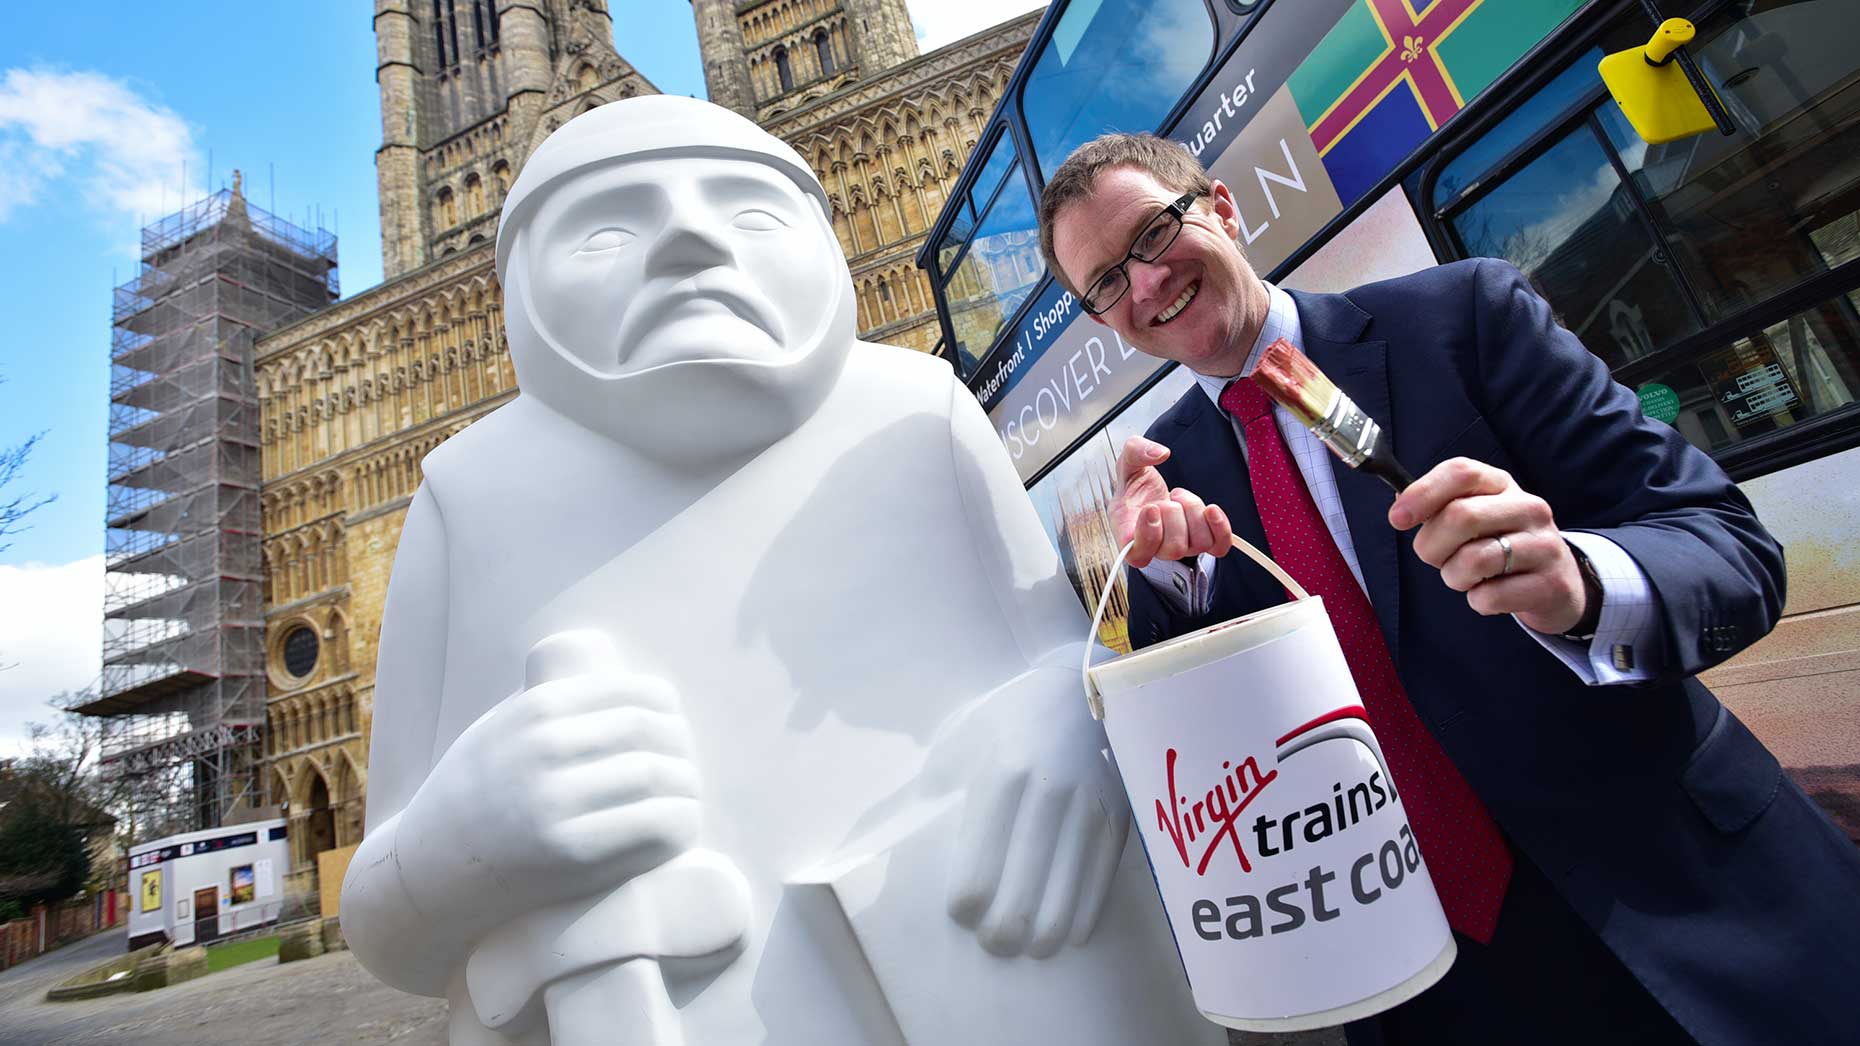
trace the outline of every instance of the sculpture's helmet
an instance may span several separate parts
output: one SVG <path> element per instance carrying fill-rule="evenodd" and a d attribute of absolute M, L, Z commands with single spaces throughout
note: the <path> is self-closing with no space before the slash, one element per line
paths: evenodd
<path fill-rule="evenodd" d="M 504 202 L 496 247 L 496 269 L 505 293 L 505 326 L 520 390 L 580 424 L 659 457 L 712 458 L 753 450 L 793 430 L 820 405 L 854 342 L 855 310 L 850 274 L 828 219 L 830 203 L 814 172 L 792 148 L 733 111 L 685 97 L 648 96 L 609 103 L 578 116 L 551 134 L 526 162 Z M 695 426 L 693 418 L 730 418 L 729 424 Z"/>
<path fill-rule="evenodd" d="M 661 157 L 742 159 L 766 164 L 788 177 L 827 212 L 830 208 L 826 193 L 811 168 L 791 147 L 732 110 L 682 96 L 653 95 L 627 99 L 600 106 L 573 119 L 549 135 L 527 160 L 504 200 L 496 249 L 496 270 L 500 281 L 504 281 L 516 235 L 535 203 L 553 183 L 596 166 Z"/>

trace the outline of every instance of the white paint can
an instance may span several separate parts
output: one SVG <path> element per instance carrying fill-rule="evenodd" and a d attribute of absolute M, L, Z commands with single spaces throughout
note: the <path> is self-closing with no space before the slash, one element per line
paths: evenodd
<path fill-rule="evenodd" d="M 1337 1025 L 1385 1011 L 1433 985 L 1453 963 L 1457 947 L 1323 604 L 1257 550 L 1236 538 L 1236 546 L 1267 568 L 1297 597 L 1293 602 L 1210 627 L 1083 670 L 1088 699 L 1105 726 L 1196 1004 L 1205 1017 L 1221 1026 L 1252 1031 L 1292 1031 Z M 1107 600 L 1101 597 L 1091 635 Z"/>

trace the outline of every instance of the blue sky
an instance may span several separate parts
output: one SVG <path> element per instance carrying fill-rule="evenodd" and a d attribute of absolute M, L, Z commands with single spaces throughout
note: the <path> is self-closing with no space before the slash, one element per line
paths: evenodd
<path fill-rule="evenodd" d="M 6 317 L 0 358 L 0 448 L 45 433 L 26 470 L 1 496 L 56 495 L 0 553 L 0 756 L 11 751 L 27 719 L 45 720 L 44 700 L 59 690 L 85 686 L 98 672 L 111 287 L 134 275 L 139 227 L 230 181 L 239 168 L 248 200 L 283 217 L 338 233 L 341 292 L 351 296 L 381 281 L 379 225 L 373 155 L 381 140 L 370 0 L 165 0 L 86 0 L 59 4 L 8 3 L 0 52 L 0 316 Z M 663 92 L 705 96 L 689 0 L 610 0 L 618 51 Z M 918 0 L 911 5 L 921 47 L 931 49 L 1043 4 L 1035 0 Z"/>
<path fill-rule="evenodd" d="M 188 0 L 184 3 L 18 5 L 8 12 L 9 32 L 0 36 L 0 254 L 7 262 L 0 300 L 9 335 L 0 356 L 0 446 L 46 431 L 19 489 L 59 495 L 0 556 L 0 563 L 63 563 L 102 551 L 110 287 L 133 276 L 138 226 L 204 191 L 226 186 L 238 167 L 249 201 L 305 225 L 321 224 L 339 235 L 340 276 L 344 296 L 370 288 L 382 279 L 373 152 L 381 142 L 370 3 L 305 0 L 259 4 Z M 705 95 L 688 4 L 615 2 L 616 38 L 636 42 L 622 51 L 662 92 Z M 21 106 L 74 102 L 39 118 L 51 126 L 28 129 L 6 117 L 8 96 Z M 164 137 L 156 149 L 134 144 Z"/>

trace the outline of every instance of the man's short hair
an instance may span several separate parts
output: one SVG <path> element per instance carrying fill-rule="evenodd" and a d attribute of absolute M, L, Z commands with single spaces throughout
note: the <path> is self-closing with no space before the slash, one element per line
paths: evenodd
<path fill-rule="evenodd" d="M 1076 148 L 1047 181 L 1040 202 L 1038 219 L 1041 250 L 1049 269 L 1062 286 L 1076 297 L 1081 293 L 1060 266 L 1054 252 L 1054 221 L 1061 208 L 1091 196 L 1102 173 L 1118 167 L 1133 167 L 1147 172 L 1166 188 L 1181 194 L 1194 190 L 1205 194 L 1211 192 L 1211 181 L 1197 159 L 1181 144 L 1150 134 L 1109 133 Z"/>

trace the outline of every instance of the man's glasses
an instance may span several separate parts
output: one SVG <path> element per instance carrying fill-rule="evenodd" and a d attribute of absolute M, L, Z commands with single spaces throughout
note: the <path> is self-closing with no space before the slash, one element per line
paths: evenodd
<path fill-rule="evenodd" d="M 1124 258 L 1101 275 L 1098 279 L 1081 297 L 1081 303 L 1087 312 L 1094 315 L 1102 315 L 1118 302 L 1129 289 L 1130 283 L 1127 265 L 1130 261 L 1155 262 L 1168 250 L 1180 232 L 1183 216 L 1196 200 L 1204 194 L 1201 190 L 1191 190 L 1159 212 L 1136 237 Z"/>

